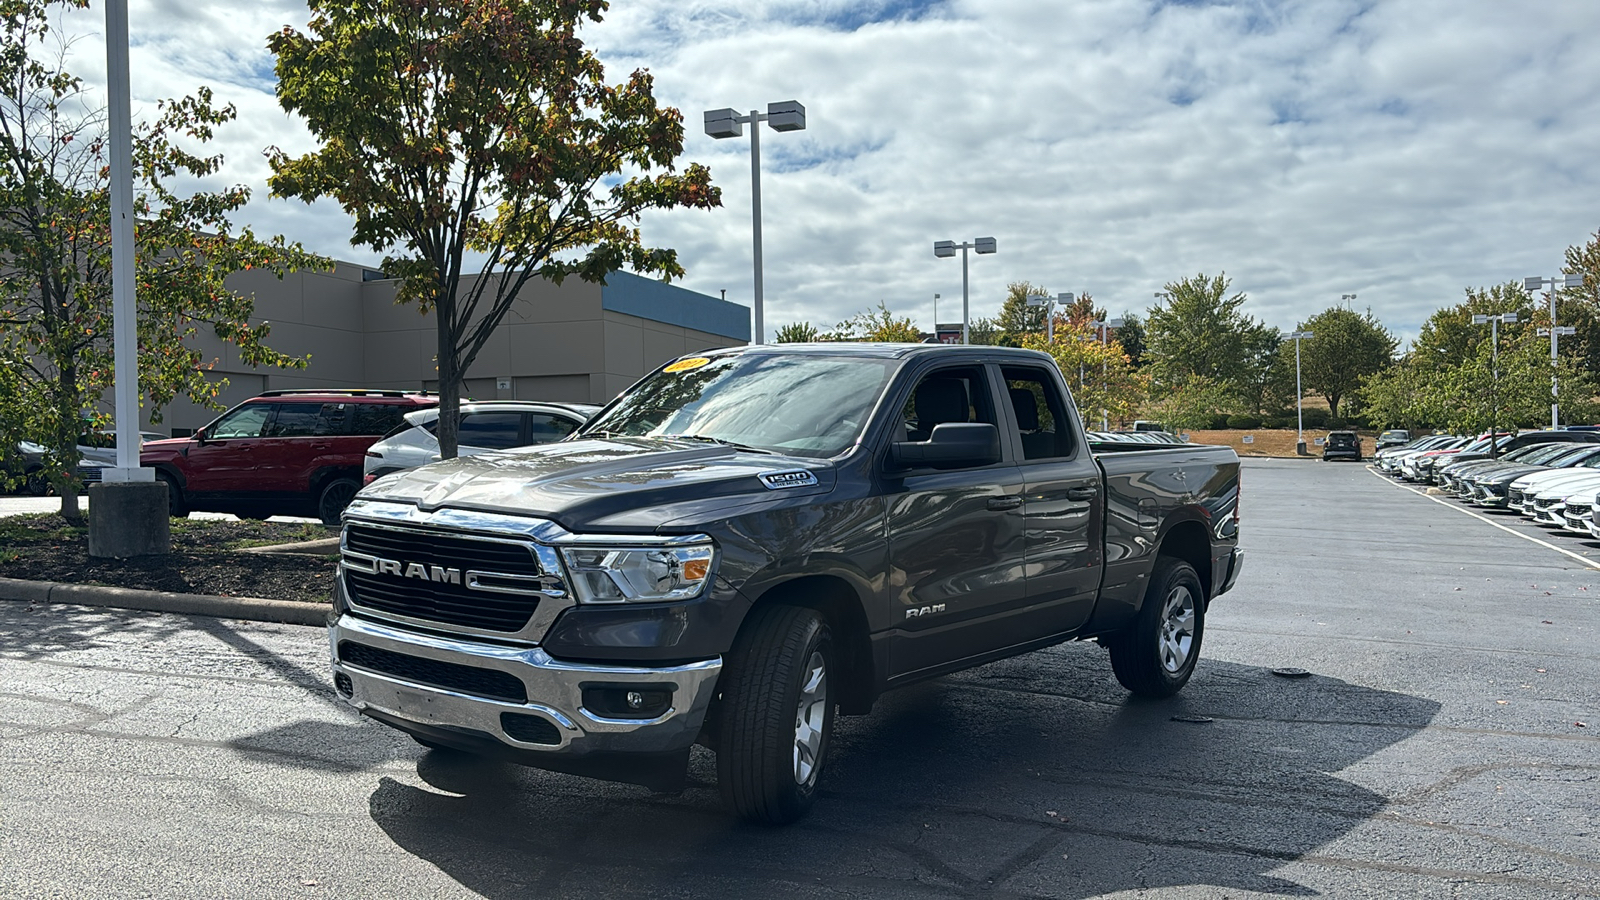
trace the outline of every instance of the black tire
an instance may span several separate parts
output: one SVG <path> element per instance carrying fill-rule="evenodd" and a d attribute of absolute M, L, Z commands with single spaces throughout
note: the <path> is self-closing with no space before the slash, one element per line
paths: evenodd
<path fill-rule="evenodd" d="M 350 478 L 336 478 L 325 485 L 321 491 L 317 507 L 318 515 L 324 525 L 328 527 L 338 527 L 341 523 L 341 513 L 360 489 L 360 483 Z"/>
<path fill-rule="evenodd" d="M 1190 680 L 1199 657 L 1204 629 L 1205 599 L 1198 576 L 1190 564 L 1177 558 L 1159 557 L 1157 561 L 1142 605 L 1134 624 L 1108 643 L 1113 671 L 1118 681 L 1131 692 L 1141 697 L 1164 698 L 1175 694 Z"/>
<path fill-rule="evenodd" d="M 745 821 L 775 825 L 791 823 L 805 816 L 813 804 L 829 742 L 836 706 L 828 676 L 834 671 L 830 628 L 815 610 L 775 605 L 754 609 L 740 632 L 723 671 L 719 705 L 716 747 L 718 782 L 725 807 Z"/>
<path fill-rule="evenodd" d="M 181 518 L 188 516 L 188 509 L 184 498 L 182 489 L 177 483 L 174 477 L 164 472 L 157 472 L 156 477 L 157 481 L 165 484 L 168 490 L 169 502 L 169 516 Z"/>
<path fill-rule="evenodd" d="M 26 473 L 22 491 L 31 496 L 41 497 L 49 494 L 50 486 L 44 472 L 43 468 L 36 468 Z"/>

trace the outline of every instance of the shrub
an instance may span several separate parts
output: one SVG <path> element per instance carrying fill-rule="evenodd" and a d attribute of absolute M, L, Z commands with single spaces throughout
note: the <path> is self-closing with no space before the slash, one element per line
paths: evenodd
<path fill-rule="evenodd" d="M 1306 427 L 1324 427 L 1328 422 L 1330 415 L 1328 410 L 1320 408 L 1309 408 L 1303 410 L 1303 420 Z"/>
<path fill-rule="evenodd" d="M 1227 424 L 1230 429 L 1241 429 L 1246 430 L 1259 428 L 1262 424 L 1261 418 L 1250 415 L 1234 415 L 1227 418 Z"/>
<path fill-rule="evenodd" d="M 1348 428 L 1349 424 L 1346 419 L 1341 417 L 1337 418 L 1327 418 L 1323 426 L 1329 430 L 1343 430 Z"/>
<path fill-rule="evenodd" d="M 1262 426 L 1271 429 L 1283 429 L 1295 427 L 1293 418 L 1285 418 L 1281 416 L 1274 416 L 1263 419 Z"/>
<path fill-rule="evenodd" d="M 1214 430 L 1223 430 L 1229 428 L 1229 424 L 1230 416 L 1226 414 L 1213 414 L 1208 425 L 1209 429 Z"/>

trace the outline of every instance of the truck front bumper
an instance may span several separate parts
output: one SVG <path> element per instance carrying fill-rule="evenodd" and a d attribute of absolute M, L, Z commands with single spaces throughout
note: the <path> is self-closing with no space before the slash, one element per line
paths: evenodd
<path fill-rule="evenodd" d="M 668 788 L 674 780 L 661 774 L 681 765 L 700 731 L 722 666 L 720 658 L 656 668 L 562 662 L 537 647 L 507 646 L 419 633 L 344 614 L 329 625 L 330 655 L 339 696 L 366 715 L 432 743 L 498 756 L 538 767 Z M 642 713 L 630 714 L 625 707 L 631 694 L 647 700 Z M 605 700 L 604 715 L 585 704 Z"/>

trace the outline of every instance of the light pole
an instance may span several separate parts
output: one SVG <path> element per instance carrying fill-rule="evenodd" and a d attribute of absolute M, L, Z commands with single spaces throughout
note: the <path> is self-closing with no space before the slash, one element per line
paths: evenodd
<path fill-rule="evenodd" d="M 1501 322 L 1516 323 L 1519 317 L 1515 312 L 1494 315 L 1474 314 L 1472 318 L 1472 324 L 1483 324 L 1488 321 L 1491 325 L 1492 359 L 1492 402 L 1491 425 L 1489 433 L 1491 459 L 1498 459 L 1498 327 Z"/>
<path fill-rule="evenodd" d="M 974 250 L 980 254 L 993 254 L 998 250 L 995 237 L 979 237 L 970 242 L 957 243 L 950 241 L 937 241 L 934 245 L 935 256 L 939 258 L 953 257 L 958 248 L 961 252 L 962 261 L 963 291 L 962 344 L 969 344 L 969 305 L 968 250 Z"/>
<path fill-rule="evenodd" d="M 1109 393 L 1108 382 L 1108 371 L 1106 355 L 1106 348 L 1108 344 L 1107 328 L 1117 329 L 1122 327 L 1125 323 L 1124 319 L 1116 318 L 1108 320 L 1096 320 L 1089 323 L 1094 328 L 1098 328 L 1100 332 L 1100 340 L 1103 349 L 1102 356 L 1102 389 L 1103 399 L 1107 398 Z M 1108 416 L 1108 408 L 1103 405 L 1102 410 L 1102 431 L 1109 431 Z"/>
<path fill-rule="evenodd" d="M 711 110 L 704 112 L 704 129 L 706 134 L 717 139 L 742 136 L 744 124 L 751 124 L 751 153 L 754 288 L 753 307 L 753 344 L 764 344 L 762 232 L 760 197 L 759 122 L 766 121 L 773 130 L 781 132 L 804 130 L 806 126 L 805 108 L 798 101 L 769 102 L 767 114 L 752 109 L 746 117 L 729 108 Z"/>
<path fill-rule="evenodd" d="M 1350 301 L 1357 299 L 1357 294 L 1353 293 L 1347 293 L 1341 295 L 1341 302 L 1345 302 Z"/>
<path fill-rule="evenodd" d="M 1540 336 L 1548 335 L 1550 339 L 1550 350 L 1552 370 L 1551 377 L 1552 384 L 1551 429 L 1556 431 L 1559 427 L 1558 381 L 1557 371 L 1558 359 L 1558 337 L 1565 335 L 1575 335 L 1576 329 L 1569 326 L 1556 326 L 1556 287 L 1579 288 L 1583 283 L 1583 275 L 1568 274 L 1558 278 L 1529 277 L 1524 279 L 1524 289 L 1531 292 L 1539 290 L 1548 285 L 1550 327 L 1537 330 Z"/>
<path fill-rule="evenodd" d="M 1026 300 L 1027 306 L 1046 306 L 1045 329 L 1047 333 L 1047 344 L 1053 344 L 1053 315 L 1054 307 L 1058 302 L 1064 306 L 1072 304 L 1075 300 L 1075 294 L 1068 292 L 1062 292 L 1054 298 L 1044 295 L 1027 295 Z"/>
<path fill-rule="evenodd" d="M 1303 392 L 1301 384 L 1301 340 L 1313 338 L 1315 333 L 1308 331 L 1294 331 L 1280 335 L 1284 338 L 1294 340 L 1296 348 L 1297 427 L 1297 455 L 1303 456 L 1307 455 L 1306 445 L 1303 434 Z"/>

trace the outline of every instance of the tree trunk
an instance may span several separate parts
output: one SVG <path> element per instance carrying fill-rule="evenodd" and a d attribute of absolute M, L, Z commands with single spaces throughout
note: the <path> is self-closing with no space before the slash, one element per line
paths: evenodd
<path fill-rule="evenodd" d="M 60 515 L 74 525 L 81 524 L 83 519 L 78 496 L 81 485 L 78 470 L 78 433 L 81 429 L 81 411 L 77 406 L 78 390 L 75 366 L 69 364 L 59 369 L 57 386 L 56 413 L 57 425 L 53 449 L 58 462 L 57 470 L 51 480 L 61 500 Z"/>
<path fill-rule="evenodd" d="M 1338 408 L 1341 397 L 1339 393 L 1325 395 L 1330 407 L 1330 418 L 1338 418 Z"/>
<path fill-rule="evenodd" d="M 452 325 L 454 321 L 454 297 L 446 295 L 440 297 L 435 309 L 436 321 L 436 361 L 439 378 L 440 412 L 436 433 L 441 459 L 452 459 L 458 456 L 458 437 L 460 394 L 460 374 Z"/>

